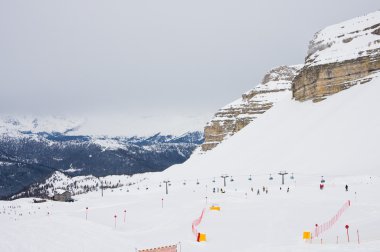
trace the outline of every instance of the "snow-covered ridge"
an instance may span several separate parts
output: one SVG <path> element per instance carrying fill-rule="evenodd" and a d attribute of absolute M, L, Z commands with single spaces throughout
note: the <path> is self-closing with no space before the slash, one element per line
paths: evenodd
<path fill-rule="evenodd" d="M 62 191 L 69 191 L 73 195 L 77 195 L 99 190 L 111 188 L 112 189 L 125 186 L 129 186 L 137 182 L 136 181 L 132 182 L 131 176 L 125 175 L 113 175 L 101 177 L 96 177 L 91 175 L 85 176 L 76 176 L 72 177 L 65 174 L 59 171 L 56 171 L 49 177 L 44 181 L 30 186 L 28 190 L 22 192 L 12 197 L 12 199 L 23 197 L 51 197 L 56 193 Z M 140 179 L 138 182 L 142 181 Z"/>
<path fill-rule="evenodd" d="M 308 55 L 306 59 L 306 65 L 318 65 L 331 63 L 353 59 L 364 56 L 370 56 L 373 54 L 379 54 L 380 44 L 380 10 L 372 13 L 330 26 L 316 33 L 309 45 Z"/>
<path fill-rule="evenodd" d="M 48 132 L 50 133 L 55 132 L 63 134 L 67 134 L 71 132 L 74 132 L 79 129 L 84 122 L 84 120 L 82 119 L 70 117 L 71 118 L 60 116 L 46 116 L 40 117 L 23 115 L 19 116 L 1 115 L 0 118 L 0 134 L 8 133 L 25 132 L 35 133 L 42 132 Z"/>
<path fill-rule="evenodd" d="M 294 79 L 292 85 L 293 99 L 300 101 L 312 100 L 316 102 L 324 101 L 327 97 L 356 85 L 366 83 L 371 79 L 370 75 L 380 70 L 380 10 L 367 15 L 355 18 L 326 28 L 315 34 L 314 39 L 310 42 L 308 54 L 305 60 L 305 65 L 299 73 Z"/>
<path fill-rule="evenodd" d="M 23 190 L 33 182 L 40 181 L 58 169 L 70 175 L 89 175 L 104 176 L 114 174 L 127 174 L 131 175 L 136 173 L 160 171 L 174 164 L 184 162 L 203 141 L 203 134 L 199 132 L 187 132 L 181 135 L 166 135 L 159 133 L 148 136 L 132 136 L 82 135 L 76 130 L 80 124 L 69 120 L 61 118 L 49 127 L 46 122 L 39 124 L 40 120 L 26 120 L 26 122 L 9 117 L 1 121 L 2 129 L 0 135 L 0 166 L 1 170 L 0 179 L 0 186 L 7 185 L 5 190 L 0 191 L 0 197 L 8 197 Z M 58 121 L 63 121 L 58 128 L 54 126 Z M 48 130 L 42 132 L 39 130 Z"/>

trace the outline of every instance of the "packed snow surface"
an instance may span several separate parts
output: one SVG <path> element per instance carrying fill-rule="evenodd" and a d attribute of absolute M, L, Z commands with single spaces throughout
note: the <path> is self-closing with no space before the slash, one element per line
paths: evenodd
<path fill-rule="evenodd" d="M 380 203 L 376 194 L 380 189 L 379 177 L 362 176 L 346 177 L 334 177 L 326 176 L 326 185 L 324 190 L 319 190 L 319 176 L 304 176 L 295 174 L 294 180 L 287 178 L 283 187 L 277 174 L 271 182 L 266 176 L 256 176 L 250 181 L 248 177 L 236 176 L 233 182 L 227 179 L 227 186 L 223 187 L 223 180 L 218 176 L 213 184 L 213 178 L 199 179 L 199 184 L 194 180 L 187 180 L 185 186 L 181 180 L 173 180 L 167 196 L 164 185 L 152 181 L 142 182 L 133 186 L 111 190 L 106 189 L 102 198 L 100 191 L 74 197 L 76 201 L 72 203 L 58 202 L 32 203 L 32 199 L 21 199 L 9 202 L 0 202 L 0 219 L 2 224 L 0 242 L 0 251 L 134 251 L 140 249 L 176 244 L 180 245 L 183 251 L 363 251 L 380 251 L 380 245 L 378 225 L 380 224 Z M 315 223 L 323 223 L 331 218 L 349 198 L 352 204 L 342 215 L 335 225 L 310 243 L 302 240 L 302 232 L 307 231 L 313 232 Z M 201 213 L 205 207 L 206 212 L 197 230 L 207 235 L 207 242 L 198 243 L 191 230 L 191 224 Z M 351 240 L 348 244 L 344 226 L 350 225 Z M 209 207 L 215 204 L 221 206 L 221 211 L 210 211 Z M 344 183 L 349 183 L 349 192 L 344 191 Z M 223 188 L 226 192 L 222 193 L 217 189 L 213 194 L 213 188 Z M 262 186 L 268 188 L 268 193 L 263 193 Z M 360 235 L 360 245 L 357 241 L 357 230 Z M 336 236 L 339 241 L 336 245 Z M 133 178 L 138 181 L 138 177 Z"/>
<path fill-rule="evenodd" d="M 0 251 L 127 251 L 176 244 L 184 251 L 337 251 L 380 251 L 380 203 L 378 195 L 380 188 L 380 163 L 377 150 L 380 138 L 380 115 L 377 110 L 380 106 L 378 95 L 380 91 L 379 77 L 373 76 L 372 82 L 353 87 L 317 104 L 311 102 L 301 103 L 285 98 L 253 124 L 249 125 L 211 151 L 203 155 L 195 154 L 184 164 L 174 166 L 161 173 L 135 175 L 125 179 L 130 181 L 120 188 L 106 189 L 102 198 L 100 190 L 89 193 L 74 196 L 75 202 L 57 202 L 33 203 L 32 199 L 22 199 L 0 202 Z M 331 228 L 310 242 L 302 240 L 303 231 L 314 232 L 314 226 L 330 220 L 349 199 L 351 204 Z M 197 230 L 207 236 L 207 242 L 197 243 L 191 228 L 192 222 L 199 217 L 205 207 L 206 212 Z M 283 170 L 288 171 L 283 186 L 278 172 Z M 169 194 L 165 194 L 165 185 L 162 180 L 170 180 Z M 213 203 L 221 206 L 221 211 L 208 210 Z M 326 180 L 324 189 L 320 191 L 321 175 Z M 345 225 L 349 225 L 350 243 L 347 239 Z M 228 174 L 225 188 L 221 174 Z M 350 189 L 345 190 L 346 183 Z"/>

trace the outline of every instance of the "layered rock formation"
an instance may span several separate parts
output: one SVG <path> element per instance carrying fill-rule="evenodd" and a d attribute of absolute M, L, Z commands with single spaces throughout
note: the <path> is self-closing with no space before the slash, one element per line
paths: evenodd
<path fill-rule="evenodd" d="M 239 99 L 219 110 L 214 117 L 206 126 L 204 131 L 205 141 L 202 147 L 202 151 L 207 151 L 212 149 L 225 139 L 234 134 L 272 107 L 286 92 L 292 92 L 293 98 L 298 101 L 312 100 L 316 102 L 320 101 L 331 95 L 357 84 L 362 84 L 371 80 L 371 74 L 380 70 L 380 10 L 367 15 L 355 18 L 326 28 L 316 33 L 309 45 L 308 54 L 302 67 L 298 66 L 288 67 L 281 67 L 271 70 L 264 78 L 260 85 L 246 93 Z"/>
<path fill-rule="evenodd" d="M 308 54 L 305 60 L 305 65 L 293 82 L 292 87 L 293 97 L 299 101 L 312 100 L 316 102 L 323 100 L 328 96 L 341 91 L 359 83 L 364 83 L 370 80 L 369 75 L 380 69 L 380 10 L 373 13 L 344 22 L 339 24 L 328 27 L 315 34 L 314 39 L 310 42 Z"/>
<path fill-rule="evenodd" d="M 253 89 L 243 94 L 241 98 L 227 105 L 219 110 L 214 117 L 206 126 L 204 130 L 204 134 L 205 140 L 201 147 L 204 152 L 212 149 L 229 136 L 231 136 L 243 128 L 268 110 L 282 97 L 291 90 L 291 82 L 300 68 L 302 67 L 298 65 L 296 66 L 281 66 L 272 70 L 264 76 L 263 81 Z"/>

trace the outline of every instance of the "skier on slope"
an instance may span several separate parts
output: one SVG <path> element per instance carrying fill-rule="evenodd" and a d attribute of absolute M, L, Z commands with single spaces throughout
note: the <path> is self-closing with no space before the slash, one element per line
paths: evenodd
<path fill-rule="evenodd" d="M 345 188 L 345 190 L 348 191 L 348 185 L 346 183 Z"/>

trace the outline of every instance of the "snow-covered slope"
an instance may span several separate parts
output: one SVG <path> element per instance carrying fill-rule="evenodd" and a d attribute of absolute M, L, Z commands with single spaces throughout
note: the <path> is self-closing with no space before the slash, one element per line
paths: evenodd
<path fill-rule="evenodd" d="M 320 103 L 306 102 L 302 103 L 292 100 L 290 96 L 281 100 L 278 105 L 266 113 L 253 124 L 247 126 L 231 138 L 222 143 L 213 151 L 204 156 L 194 155 L 182 165 L 174 166 L 165 172 L 165 176 L 179 176 L 197 178 L 219 175 L 225 173 L 233 175 L 267 175 L 276 173 L 282 170 L 296 173 L 320 175 L 380 175 L 380 161 L 377 150 L 380 139 L 380 114 L 378 110 L 380 103 L 378 96 L 380 92 L 380 81 L 379 74 L 373 74 L 370 82 L 341 92 Z"/>

